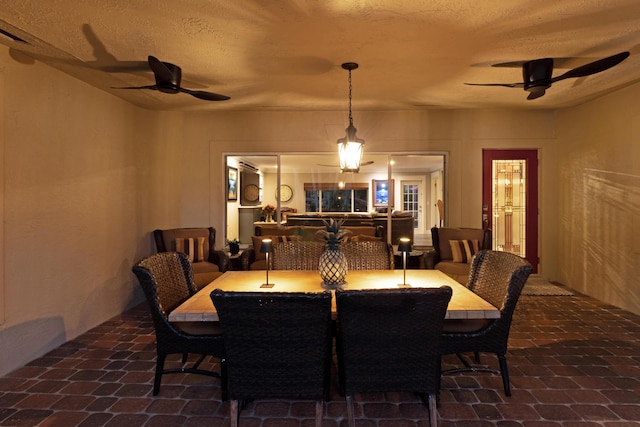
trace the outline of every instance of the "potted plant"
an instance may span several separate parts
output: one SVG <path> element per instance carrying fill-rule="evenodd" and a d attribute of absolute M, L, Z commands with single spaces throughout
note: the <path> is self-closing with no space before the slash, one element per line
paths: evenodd
<path fill-rule="evenodd" d="M 269 204 L 269 205 L 264 206 L 262 209 L 262 213 L 265 218 L 265 222 L 273 222 L 273 216 L 276 210 L 275 206 Z"/>
<path fill-rule="evenodd" d="M 238 239 L 236 238 L 232 238 L 234 239 L 227 239 L 226 241 L 229 247 L 229 250 L 232 256 L 239 253 L 240 247 L 239 248 L 240 243 Z"/>

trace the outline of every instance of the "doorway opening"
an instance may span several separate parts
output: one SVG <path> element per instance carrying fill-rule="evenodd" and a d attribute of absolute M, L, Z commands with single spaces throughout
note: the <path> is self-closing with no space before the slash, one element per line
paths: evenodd
<path fill-rule="evenodd" d="M 430 205 L 433 198 L 443 197 L 444 176 L 446 153 L 406 153 L 401 154 L 365 153 L 362 166 L 358 173 L 341 173 L 336 153 L 288 153 L 284 154 L 250 153 L 227 153 L 225 157 L 226 166 L 239 169 L 238 195 L 236 199 L 228 198 L 226 202 L 226 239 L 238 237 L 242 244 L 250 244 L 256 225 L 281 227 L 286 225 L 288 216 L 336 214 L 375 217 L 390 217 L 391 222 L 397 213 L 406 215 L 405 210 L 414 215 L 414 244 L 430 246 L 429 224 L 438 221 L 432 217 L 434 210 Z M 389 198 L 383 206 L 374 197 L 376 183 L 390 185 Z M 263 208 L 270 205 L 274 207 L 273 223 L 267 224 L 262 216 Z M 438 196 L 433 189 L 432 176 L 437 176 Z M 388 224 L 387 229 L 392 230 L 392 224 Z"/>

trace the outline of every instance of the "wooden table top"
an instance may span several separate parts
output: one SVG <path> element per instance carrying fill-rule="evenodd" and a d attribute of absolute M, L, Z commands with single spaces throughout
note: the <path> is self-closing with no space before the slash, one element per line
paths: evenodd
<path fill-rule="evenodd" d="M 215 289 L 246 292 L 320 292 L 324 290 L 317 270 L 269 270 L 269 283 L 274 284 L 272 288 L 262 288 L 261 284 L 265 283 L 266 275 L 265 271 L 257 270 L 255 271 L 228 271 L 209 284 L 169 314 L 169 321 L 218 321 L 218 316 L 209 294 Z M 462 285 L 438 270 L 417 269 L 415 270 L 406 270 L 406 283 L 414 287 L 438 287 L 445 285 L 452 287 L 452 297 L 447 310 L 446 319 L 485 319 L 500 318 L 500 313 L 498 309 Z M 346 284 L 341 287 L 346 290 L 396 288 L 403 283 L 403 270 L 359 270 L 348 272 Z M 332 307 L 335 313 L 335 297 Z"/>

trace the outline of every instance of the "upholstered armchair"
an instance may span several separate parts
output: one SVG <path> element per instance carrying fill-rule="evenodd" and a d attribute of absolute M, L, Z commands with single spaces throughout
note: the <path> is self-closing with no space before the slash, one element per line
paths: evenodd
<path fill-rule="evenodd" d="M 459 228 L 444 227 L 438 228 L 434 226 L 431 230 L 434 251 L 427 253 L 425 263 L 427 268 L 432 269 L 437 269 L 450 276 L 460 283 L 466 285 L 469 279 L 470 266 L 473 255 L 480 250 L 492 248 L 492 235 L 490 229 Z"/>
<path fill-rule="evenodd" d="M 213 227 L 203 228 L 189 228 L 169 229 L 165 230 L 157 229 L 153 232 L 155 240 L 156 246 L 158 252 L 168 252 L 172 251 L 185 253 L 192 263 L 192 267 L 195 285 L 198 290 L 205 286 L 218 277 L 227 270 L 228 264 L 228 257 L 224 251 L 219 250 L 215 250 L 216 231 Z"/>

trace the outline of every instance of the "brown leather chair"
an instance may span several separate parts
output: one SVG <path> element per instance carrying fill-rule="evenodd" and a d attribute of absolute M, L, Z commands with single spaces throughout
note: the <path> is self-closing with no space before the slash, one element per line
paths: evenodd
<path fill-rule="evenodd" d="M 182 228 L 161 230 L 157 229 L 153 231 L 157 252 L 170 252 L 174 251 L 186 253 L 192 262 L 192 267 L 195 285 L 197 289 L 200 289 L 214 280 L 227 270 L 229 261 L 225 252 L 220 250 L 215 250 L 216 230 L 212 227 L 203 227 L 199 228 Z M 189 254 L 189 242 L 193 245 L 193 252 Z M 192 239 L 191 242 L 187 239 Z"/>
<path fill-rule="evenodd" d="M 427 253 L 425 263 L 427 268 L 439 270 L 453 278 L 460 283 L 466 285 L 469 279 L 471 261 L 474 251 L 468 257 L 465 253 L 461 258 L 454 257 L 451 242 L 456 241 L 458 245 L 464 241 L 477 241 L 477 250 L 491 249 L 492 243 L 491 229 L 460 228 L 446 227 L 439 228 L 434 226 L 431 230 L 434 251 Z"/>

